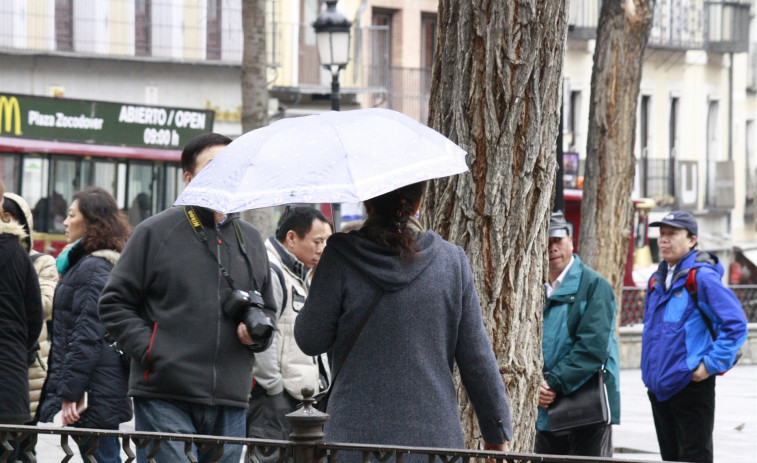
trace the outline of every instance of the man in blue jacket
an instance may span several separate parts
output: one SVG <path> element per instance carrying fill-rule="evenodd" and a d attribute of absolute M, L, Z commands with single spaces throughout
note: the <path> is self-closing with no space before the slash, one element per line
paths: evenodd
<path fill-rule="evenodd" d="M 620 416 L 619 379 L 619 355 L 617 339 L 615 335 L 615 319 L 616 305 L 613 291 L 607 280 L 583 263 L 577 254 L 573 254 L 573 245 L 571 228 L 561 212 L 554 212 L 551 218 L 549 228 L 549 269 L 543 318 L 543 337 L 544 379 L 540 387 L 538 416 L 534 452 L 541 454 L 552 454 L 612 457 L 611 423 L 601 423 L 555 432 L 550 431 L 548 410 L 557 397 L 573 393 L 603 368 L 612 424 L 618 424 Z"/>
<path fill-rule="evenodd" d="M 722 284 L 723 267 L 714 255 L 696 250 L 698 226 L 694 217 L 687 212 L 673 211 L 658 222 L 650 223 L 651 227 L 660 227 L 658 246 L 663 260 L 655 274 L 650 278 L 645 306 L 641 364 L 642 378 L 647 388 L 662 458 L 667 461 L 713 462 L 712 434 L 714 422 L 715 392 L 715 374 L 724 372 L 734 365 L 737 353 L 747 336 L 746 319 L 740 303 L 731 291 Z"/>

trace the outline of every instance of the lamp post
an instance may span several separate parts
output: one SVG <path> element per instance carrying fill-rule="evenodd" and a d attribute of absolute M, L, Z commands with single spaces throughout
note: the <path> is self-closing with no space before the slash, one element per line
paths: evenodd
<path fill-rule="evenodd" d="M 341 70 L 345 68 L 349 60 L 350 36 L 350 30 L 352 23 L 340 12 L 336 10 L 337 0 L 325 0 L 327 7 L 317 18 L 313 25 L 315 32 L 320 64 L 332 74 L 331 93 L 331 109 L 339 112 L 339 75 Z M 340 204 L 331 204 L 332 218 L 335 232 L 340 231 L 341 220 Z"/>
<path fill-rule="evenodd" d="M 326 0 L 327 8 L 317 18 L 313 24 L 316 34 L 316 39 L 320 63 L 325 68 L 330 71 L 332 78 L 331 98 L 332 110 L 339 111 L 339 72 L 345 68 L 349 60 L 350 34 L 351 22 L 340 12 L 335 7 L 337 0 Z"/>

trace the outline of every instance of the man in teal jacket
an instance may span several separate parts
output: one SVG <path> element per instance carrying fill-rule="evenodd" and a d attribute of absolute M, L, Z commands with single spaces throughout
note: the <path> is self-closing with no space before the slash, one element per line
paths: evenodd
<path fill-rule="evenodd" d="M 547 297 L 543 314 L 543 335 L 544 379 L 540 387 L 535 453 L 608 457 L 612 456 L 611 424 L 601 423 L 558 432 L 549 432 L 548 408 L 558 396 L 571 394 L 587 381 L 604 366 L 604 375 L 611 412 L 611 423 L 618 424 L 620 416 L 618 343 L 615 334 L 615 318 L 616 306 L 613 291 L 607 280 L 583 263 L 578 255 L 574 254 L 571 227 L 564 219 L 562 212 L 552 213 L 549 232 L 549 281 L 545 284 Z"/>

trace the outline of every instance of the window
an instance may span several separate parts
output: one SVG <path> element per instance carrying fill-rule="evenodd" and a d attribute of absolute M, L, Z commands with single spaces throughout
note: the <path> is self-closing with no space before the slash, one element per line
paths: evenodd
<path fill-rule="evenodd" d="M 386 37 L 389 39 L 385 41 L 374 41 L 373 44 L 374 48 L 379 47 L 373 50 L 373 57 L 385 56 L 389 67 L 392 67 L 392 52 L 391 41 L 394 36 L 393 35 L 392 24 L 393 12 L 385 10 L 374 9 L 373 13 L 372 22 L 372 26 L 383 26 L 387 28 L 387 32 Z"/>
<path fill-rule="evenodd" d="M 422 13 L 421 26 L 421 68 L 431 69 L 433 65 L 433 61 L 436 47 L 437 23 L 437 15 L 430 13 Z"/>
<path fill-rule="evenodd" d="M 714 206 L 716 201 L 715 181 L 716 173 L 716 164 L 720 154 L 718 126 L 719 122 L 719 100 L 711 100 L 708 102 L 707 125 L 707 137 L 705 174 L 706 187 L 705 198 L 707 206 Z"/>
<path fill-rule="evenodd" d="M 581 111 L 582 96 L 580 90 L 572 90 L 570 93 L 568 118 L 567 123 L 567 132 L 570 134 L 567 141 L 570 152 L 576 151 L 577 139 L 581 115 L 580 111 Z"/>
<path fill-rule="evenodd" d="M 49 170 L 49 163 L 48 159 L 35 155 L 25 155 L 23 161 L 23 173 L 21 189 L 21 195 L 34 210 L 38 210 L 36 206 L 41 199 L 47 195 L 46 186 L 48 182 Z M 38 223 L 35 216 L 34 225 L 34 229 L 39 231 L 42 224 Z"/>
<path fill-rule="evenodd" d="M 675 197 L 675 183 L 676 159 L 678 148 L 677 144 L 678 140 L 679 97 L 671 97 L 670 102 L 669 129 L 669 171 L 668 194 L 671 198 Z"/>
<path fill-rule="evenodd" d="M 140 56 L 150 56 L 152 53 L 151 23 L 152 15 L 151 0 L 135 0 L 135 55 Z"/>
<path fill-rule="evenodd" d="M 2 153 L 0 153 L 0 180 L 4 183 L 5 191 L 12 192 L 18 192 L 19 188 L 18 181 L 20 169 L 20 160 L 18 155 Z"/>
<path fill-rule="evenodd" d="M 56 49 L 60 51 L 73 51 L 73 0 L 55 0 L 55 23 L 56 45 Z"/>
<path fill-rule="evenodd" d="M 298 80 L 300 84 L 316 84 L 320 83 L 320 66 L 316 43 L 315 32 L 312 26 L 318 15 L 319 11 L 319 0 L 300 0 L 299 48 L 298 67 Z"/>
<path fill-rule="evenodd" d="M 755 216 L 755 193 L 757 193 L 756 171 L 757 161 L 755 158 L 754 142 L 755 132 L 755 124 L 754 120 L 747 120 L 745 127 L 746 138 L 745 143 L 746 148 L 745 153 L 745 206 L 744 213 L 745 221 L 752 222 Z"/>
<path fill-rule="evenodd" d="M 648 186 L 649 178 L 649 166 L 648 151 L 650 135 L 649 131 L 650 127 L 650 113 L 651 97 L 648 95 L 643 95 L 641 99 L 640 114 L 640 125 L 639 129 L 640 137 L 641 159 L 641 195 L 644 197 L 648 197 L 650 193 Z"/>
<path fill-rule="evenodd" d="M 131 225 L 134 226 L 152 214 L 153 192 L 156 178 L 153 171 L 153 164 L 149 162 L 130 162 L 128 168 L 127 193 L 128 198 L 127 202 L 128 206 L 127 214 Z"/>
<path fill-rule="evenodd" d="M 206 53 L 206 58 L 209 60 L 217 60 L 221 59 L 221 26 L 222 0 L 207 0 L 207 30 Z"/>

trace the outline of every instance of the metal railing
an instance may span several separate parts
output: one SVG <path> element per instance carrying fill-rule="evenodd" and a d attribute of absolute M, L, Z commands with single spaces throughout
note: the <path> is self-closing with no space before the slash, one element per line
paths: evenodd
<path fill-rule="evenodd" d="M 655 48 L 682 50 L 706 50 L 716 52 L 747 52 L 749 34 L 748 27 L 750 3 L 744 1 L 722 0 L 658 0 L 655 4 L 652 29 L 650 35 L 649 46 Z M 596 29 L 599 19 L 601 2 L 596 0 L 575 0 L 570 2 L 568 37 L 572 39 L 585 40 L 596 38 Z"/>
<path fill-rule="evenodd" d="M 126 457 L 124 463 L 130 463 L 136 460 L 136 449 L 145 450 L 147 461 L 154 463 L 163 443 L 182 441 L 187 462 L 198 462 L 195 450 L 212 456 L 211 461 L 216 462 L 230 446 L 243 445 L 246 451 L 244 462 L 257 462 L 256 453 L 265 456 L 270 456 L 278 451 L 277 463 L 283 463 L 290 458 L 295 463 L 337 463 L 340 455 L 355 460 L 380 462 L 393 461 L 400 463 L 406 460 L 418 461 L 420 456 L 426 462 L 454 463 L 488 459 L 498 462 L 585 462 L 610 463 L 615 462 L 642 463 L 634 460 L 590 457 L 576 457 L 477 450 L 333 443 L 326 443 L 322 427 L 330 417 L 313 408 L 312 388 L 303 389 L 305 406 L 286 416 L 292 426 L 291 441 L 234 438 L 219 436 L 197 435 L 145 432 L 130 432 L 72 428 L 46 428 L 16 425 L 0 425 L 0 463 L 6 463 L 12 451 L 12 442 L 18 443 L 26 458 L 33 463 L 37 461 L 31 450 L 41 434 L 59 435 L 65 456 L 61 461 L 69 461 L 75 454 L 70 444 L 89 445 L 89 450 L 81 457 L 87 461 L 95 462 L 93 455 L 102 437 L 118 437 L 121 441 L 121 448 Z"/>
<path fill-rule="evenodd" d="M 671 159 L 660 159 L 641 157 L 637 162 L 637 175 L 641 175 L 640 184 L 642 189 L 641 194 L 644 197 L 653 198 L 658 205 L 672 205 L 674 197 L 673 183 L 671 173 Z"/>
<path fill-rule="evenodd" d="M 403 113 L 425 124 L 428 120 L 428 113 L 431 83 L 431 68 L 416 68 L 392 67 L 389 71 L 389 78 L 387 82 L 387 93 L 385 102 L 379 106 L 386 107 Z"/>
<path fill-rule="evenodd" d="M 624 326 L 643 323 L 644 307 L 644 303 L 646 296 L 646 288 L 642 287 L 624 287 L 622 293 L 621 322 L 620 326 Z M 757 285 L 734 285 L 729 287 L 739 300 L 743 308 L 748 321 L 751 323 L 757 322 Z"/>

